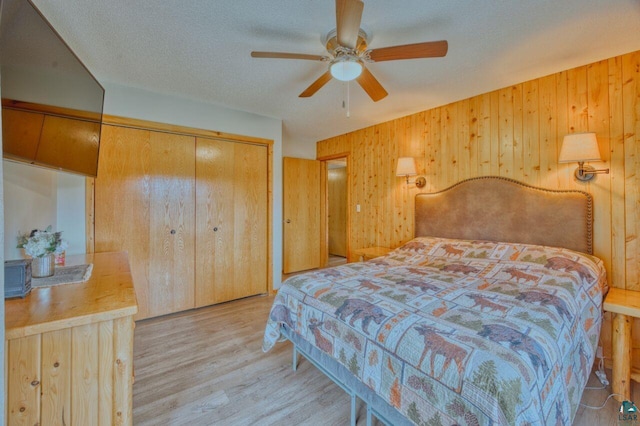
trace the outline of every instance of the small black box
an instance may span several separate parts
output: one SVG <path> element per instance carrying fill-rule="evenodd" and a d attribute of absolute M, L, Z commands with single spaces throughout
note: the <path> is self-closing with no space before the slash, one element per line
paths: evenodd
<path fill-rule="evenodd" d="M 4 281 L 5 293 L 5 298 L 20 297 L 24 298 L 31 290 L 31 259 L 22 259 L 16 260 L 5 261 Z"/>

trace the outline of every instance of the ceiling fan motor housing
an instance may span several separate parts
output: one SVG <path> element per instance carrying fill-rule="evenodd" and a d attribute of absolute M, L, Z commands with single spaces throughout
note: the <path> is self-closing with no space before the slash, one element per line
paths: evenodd
<path fill-rule="evenodd" d="M 334 29 L 329 32 L 325 38 L 325 44 L 327 51 L 335 57 L 339 54 L 338 52 L 345 49 L 351 51 L 358 56 L 366 51 L 368 46 L 368 37 L 367 33 L 363 30 L 359 28 L 357 43 L 356 41 L 355 49 L 350 49 L 346 47 L 340 45 L 337 40 L 337 29 Z"/>

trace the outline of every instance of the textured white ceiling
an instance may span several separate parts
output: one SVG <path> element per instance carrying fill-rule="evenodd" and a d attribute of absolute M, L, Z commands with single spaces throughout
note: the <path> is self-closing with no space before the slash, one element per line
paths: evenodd
<path fill-rule="evenodd" d="M 350 83 L 350 119 L 341 105 L 347 91 L 347 83 L 331 81 L 311 98 L 303 99 L 297 96 L 326 70 L 326 63 L 297 60 L 256 59 L 249 57 L 252 50 L 324 54 L 323 38 L 335 25 L 334 0 L 125 0 L 33 0 L 99 81 L 134 87 L 222 105 L 283 120 L 285 141 L 292 143 L 309 143 L 492 90 L 598 60 L 640 49 L 640 0 L 365 0 L 362 28 L 369 33 L 371 48 L 445 39 L 450 43 L 446 58 L 422 59 L 369 64 L 369 68 L 389 92 L 389 96 L 377 103 L 372 102 L 357 84 Z"/>

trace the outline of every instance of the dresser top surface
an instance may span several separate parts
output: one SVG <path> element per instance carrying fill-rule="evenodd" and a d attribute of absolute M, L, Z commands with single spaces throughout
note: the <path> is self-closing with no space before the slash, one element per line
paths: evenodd
<path fill-rule="evenodd" d="M 87 281 L 80 283 L 55 285 L 51 287 L 34 288 L 25 298 L 17 298 L 5 300 L 5 339 L 12 339 L 55 330 L 133 315 L 137 312 L 137 302 L 127 255 L 123 252 L 117 253 L 101 253 L 67 256 L 66 265 L 94 264 L 91 276 Z"/>

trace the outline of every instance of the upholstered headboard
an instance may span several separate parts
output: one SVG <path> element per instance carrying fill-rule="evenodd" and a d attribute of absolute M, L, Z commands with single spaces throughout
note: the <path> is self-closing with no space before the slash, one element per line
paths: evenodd
<path fill-rule="evenodd" d="M 590 194 L 576 190 L 552 190 L 533 187 L 508 178 L 487 176 L 464 180 L 442 191 L 415 195 L 415 236 L 430 236 L 462 239 L 513 242 L 562 247 L 592 254 L 593 217 L 592 210 L 593 201 Z"/>

